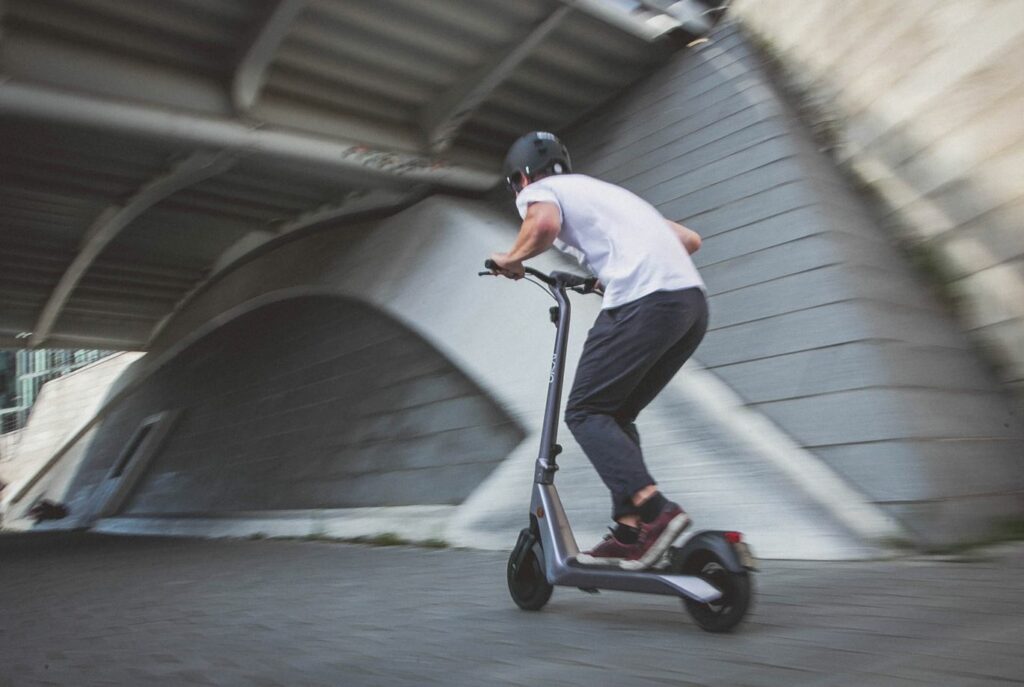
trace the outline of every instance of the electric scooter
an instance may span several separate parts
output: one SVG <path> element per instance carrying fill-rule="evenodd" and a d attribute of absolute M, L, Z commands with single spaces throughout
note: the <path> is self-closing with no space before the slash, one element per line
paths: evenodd
<path fill-rule="evenodd" d="M 512 599 L 523 610 L 538 611 L 548 602 L 555 586 L 576 587 L 585 592 L 598 593 L 601 589 L 678 596 L 694 620 L 704 631 L 729 632 L 743 619 L 751 603 L 753 591 L 751 573 L 756 570 L 756 562 L 741 533 L 730 531 L 699 531 L 688 537 L 681 545 L 671 547 L 656 565 L 647 570 L 624 570 L 616 566 L 582 565 L 575 560 L 579 550 L 554 483 L 557 468 L 556 457 L 563 449 L 556 442 L 571 308 L 566 292 L 595 293 L 596 279 L 557 271 L 547 274 L 526 266 L 527 279 L 533 277 L 541 283 L 558 304 L 550 309 L 551 321 L 556 325 L 556 337 L 538 458 L 536 462 L 528 526 L 521 531 L 508 561 L 507 580 Z M 478 274 L 491 276 L 501 268 L 488 259 L 484 264 L 488 271 Z"/>

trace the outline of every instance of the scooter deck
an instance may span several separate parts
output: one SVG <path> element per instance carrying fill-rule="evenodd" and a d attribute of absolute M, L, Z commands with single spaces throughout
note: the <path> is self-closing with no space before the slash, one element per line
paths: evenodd
<path fill-rule="evenodd" d="M 558 572 L 553 580 L 549 580 L 554 586 L 564 586 L 645 593 L 686 597 L 705 603 L 714 601 L 722 597 L 722 592 L 697 576 L 665 574 L 651 570 L 629 571 L 610 566 L 584 566 L 570 559 Z"/>

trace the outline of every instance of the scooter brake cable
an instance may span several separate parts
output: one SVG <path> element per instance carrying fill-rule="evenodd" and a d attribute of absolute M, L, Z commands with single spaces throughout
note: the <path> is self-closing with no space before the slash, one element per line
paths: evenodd
<path fill-rule="evenodd" d="M 545 285 L 544 285 L 539 281 L 529 276 L 524 276 L 523 279 L 535 285 L 540 288 L 550 297 L 557 301 Z"/>

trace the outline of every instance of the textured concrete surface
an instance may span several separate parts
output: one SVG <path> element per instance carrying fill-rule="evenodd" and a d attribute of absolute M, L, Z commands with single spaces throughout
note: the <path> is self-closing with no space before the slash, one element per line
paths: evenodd
<path fill-rule="evenodd" d="M 617 593 L 593 597 L 561 588 L 541 613 L 520 612 L 506 595 L 503 553 L 369 547 L 313 542 L 237 541 L 129 538 L 53 533 L 0 536 L 0 686 L 13 687 L 40 685 L 343 685 L 347 687 L 409 685 L 682 685 L 763 686 L 922 685 L 967 686 L 1019 684 L 1024 672 L 1021 632 L 1024 621 L 1024 546 L 1013 545 L 962 561 L 930 559 L 848 563 L 767 562 L 756 580 L 759 598 L 749 620 L 734 635 L 709 635 L 692 624 L 674 599 Z"/>
<path fill-rule="evenodd" d="M 949 287 L 957 294 L 964 324 L 989 345 L 1004 362 L 1002 380 L 1024 392 L 1024 234 L 1019 229 L 1024 216 L 1024 178 L 1012 171 L 1021 168 L 1024 96 L 1024 4 L 1011 0 L 962 0 L 950 3 L 908 0 L 895 12 L 890 4 L 864 0 L 806 6 L 786 0 L 740 0 L 731 4 L 731 13 L 768 43 L 792 74 L 828 112 L 827 124 L 842 141 L 835 152 L 884 199 L 890 228 L 921 240 L 943 260 Z"/>
<path fill-rule="evenodd" d="M 531 484 L 554 335 L 547 311 L 552 301 L 531 284 L 477 276 L 483 256 L 511 241 L 515 231 L 511 206 L 503 216 L 481 203 L 436 196 L 381 222 L 303 234 L 225 275 L 167 326 L 165 340 L 121 377 L 115 389 L 124 397 L 105 410 L 93 447 L 69 497 L 73 514 L 81 513 L 143 417 L 160 410 L 179 408 L 183 416 L 114 530 L 192 534 L 308 534 L 311 519 L 290 510 L 331 509 L 313 525 L 331 533 L 351 534 L 352 520 L 365 521 L 365 508 L 455 504 L 494 462 L 501 461 L 462 504 L 457 526 L 440 536 L 460 545 L 503 547 L 519 531 Z M 654 475 L 706 526 L 742 527 L 761 538 L 766 553 L 816 559 L 861 557 L 872 548 L 833 515 L 841 496 L 816 497 L 771 460 L 776 453 L 804 453 L 772 426 L 752 428 L 741 400 L 715 409 L 708 404 L 708 388 L 724 386 L 712 374 L 681 373 L 638 424 Z M 610 518 L 606 489 L 563 425 L 559 438 L 565 447 L 559 484 L 582 543 L 600 537 Z M 430 344 L 396 348 L 380 344 L 382 323 L 311 304 L 328 296 L 339 302 L 364 301 L 392 319 L 384 334 L 401 324 Z M 508 432 L 466 406 L 468 385 L 463 374 L 530 435 L 509 452 Z M 601 307 L 599 298 L 575 297 L 566 378 L 571 381 L 587 330 Z M 424 521 L 391 511 L 362 533 L 396 532 L 409 539 L 421 539 Z M 389 460 L 434 468 L 387 473 L 405 477 L 385 484 L 377 478 Z M 541 269 L 572 269 L 575 264 L 552 251 L 532 262 Z M 367 433 L 380 438 L 346 459 L 343 452 Z M 386 379 L 414 372 L 426 363 L 427 369 L 404 385 L 383 386 Z M 300 487 L 316 488 L 323 500 L 293 498 Z M 455 369 L 427 375 L 436 358 L 445 358 Z M 358 486 L 347 469 L 354 464 L 367 473 Z M 737 423 L 746 428 L 746 439 L 735 436 Z M 414 441 L 398 442 L 411 426 Z M 462 426 L 460 433 L 436 430 Z"/>
<path fill-rule="evenodd" d="M 101 480 L 143 419 L 163 410 L 180 409 L 182 415 L 122 511 L 125 515 L 220 514 L 242 511 L 451 504 L 459 504 L 522 438 L 522 433 L 499 406 L 420 336 L 391 317 L 356 300 L 313 295 L 269 304 L 238 317 L 193 344 L 160 370 L 105 418 L 72 486 L 71 510 L 81 514 L 94 493 L 87 487 Z"/>
<path fill-rule="evenodd" d="M 770 423 L 758 427 L 750 417 L 740 418 L 742 400 L 724 408 L 713 399 L 721 385 L 714 376 L 691 362 L 640 416 L 637 423 L 647 465 L 664 493 L 684 506 L 700 529 L 739 529 L 757 540 L 764 555 L 799 559 L 836 560 L 876 557 L 886 532 L 892 537 L 906 536 L 898 527 L 868 527 L 879 515 L 856 493 L 848 497 L 832 475 L 812 472 L 822 465 L 779 434 Z M 537 444 L 529 441 L 515 450 L 483 483 L 459 509 L 445 537 L 450 542 L 475 548 L 504 549 L 523 526 L 523 507 L 532 487 Z M 559 469 L 556 482 L 579 545 L 584 550 L 605 535 L 611 509 L 608 493 L 584 453 L 563 425 L 559 439 L 566 451 L 558 458 Z M 540 426 L 539 414 L 527 426 Z"/>
<path fill-rule="evenodd" d="M 579 169 L 625 185 L 656 203 L 667 216 L 690 223 L 707 239 L 697 258 L 711 292 L 712 326 L 696 358 L 740 397 L 725 416 L 707 413 L 700 394 L 664 394 L 639 423 L 655 476 L 703 522 L 748 523 L 774 556 L 801 546 L 804 557 L 852 557 L 864 548 L 835 517 L 837 498 L 811 498 L 804 484 L 764 456 L 772 431 L 752 442 L 736 440 L 733 421 L 738 414 L 759 415 L 788 448 L 848 482 L 861 505 L 901 520 L 921 537 L 975 538 L 999 519 L 1021 513 L 1023 425 L 1012 416 L 961 333 L 894 252 L 779 97 L 744 37 L 727 25 L 705 46 L 685 52 L 568 136 Z M 433 504 L 470 506 L 450 540 L 474 545 L 482 532 L 504 539 L 516 530 L 529 485 L 552 337 L 545 298 L 534 287 L 475 276 L 484 256 L 511 243 L 516 224 L 509 197 L 499 210 L 481 203 L 436 196 L 383 220 L 321 227 L 283 237 L 195 293 L 168 322 L 147 356 L 124 376 L 125 402 L 108 411 L 71 498 L 86 502 L 146 412 L 180 407 L 184 431 L 172 438 L 127 514 L 198 518 L 213 513 Z M 429 377 L 400 390 L 380 388 L 382 374 L 348 375 L 345 370 L 373 364 L 398 375 L 425 362 L 412 351 L 383 345 L 365 317 L 290 318 L 298 303 L 315 295 L 365 301 L 424 339 L 530 434 L 522 443 L 489 440 L 494 423 L 480 418 L 449 378 Z M 564 430 L 565 499 L 585 541 L 606 524 L 607 496 Z M 579 299 L 566 378 L 571 380 L 580 344 L 598 303 Z M 416 441 L 350 446 L 365 434 L 375 439 L 412 427 L 423 429 Z M 261 314 L 277 313 L 265 331 L 246 326 Z M 158 393 L 167 377 L 188 393 Z M 566 264 L 547 254 L 534 263 L 548 269 Z M 279 389 L 266 376 L 283 370 L 289 370 Z M 686 371 L 672 390 L 694 388 Z M 200 382 L 186 383 L 181 368 L 191 369 Z M 341 375 L 360 383 L 339 390 Z M 326 370 L 311 366 L 322 357 L 331 361 Z M 434 425 L 464 432 L 433 432 Z"/>
<path fill-rule="evenodd" d="M 730 22 L 722 24 L 707 43 L 676 55 L 669 63 L 565 135 L 577 170 L 625 186 L 653 203 L 666 216 L 698 230 L 705 242 L 694 258 L 710 291 L 710 331 L 694 356 L 741 397 L 919 537 L 948 542 L 982 537 L 1001 519 L 1019 517 L 1024 501 L 1024 419 L 946 306 L 935 297 L 860 196 L 849 187 L 830 158 L 820 152 L 751 42 Z M 802 24 L 814 35 L 801 4 L 768 2 L 763 12 L 769 36 L 779 15 L 794 19 L 779 31 L 788 36 Z M 842 33 L 848 28 L 838 17 L 858 13 L 844 6 L 842 12 L 815 7 L 816 16 Z M 1008 282 L 993 306 L 1019 291 Z"/>
<path fill-rule="evenodd" d="M 17 438 L 0 457 L 0 480 L 9 484 L 0 501 L 0 511 L 12 510 L 5 515 L 16 515 L 35 500 L 39 490 L 30 490 L 20 498 L 20 508 L 12 508 L 11 501 L 22 489 L 26 483 L 45 470 L 53 457 L 82 427 L 92 420 L 105 398 L 110 387 L 128 366 L 143 354 L 126 352 L 113 355 L 46 383 L 34 405 L 27 425 L 18 434 Z M 62 501 L 71 475 L 59 470 L 48 479 L 46 497 Z M 76 464 L 89 442 L 79 442 L 62 462 Z"/>

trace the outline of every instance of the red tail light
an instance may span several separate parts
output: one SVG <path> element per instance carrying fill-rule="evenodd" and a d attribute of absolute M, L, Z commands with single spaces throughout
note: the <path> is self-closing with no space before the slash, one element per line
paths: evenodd
<path fill-rule="evenodd" d="M 731 544 L 739 544 L 742 540 L 742 534 L 739 532 L 733 531 L 729 531 L 724 533 L 724 539 Z"/>

